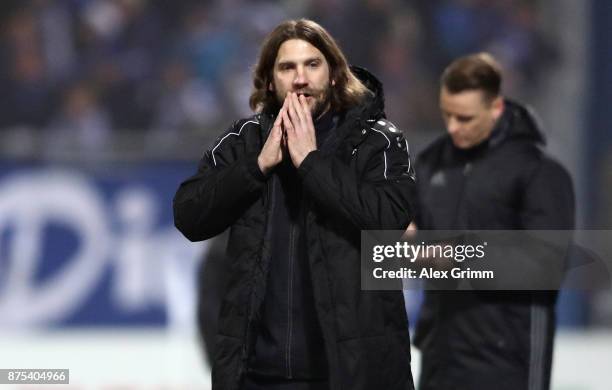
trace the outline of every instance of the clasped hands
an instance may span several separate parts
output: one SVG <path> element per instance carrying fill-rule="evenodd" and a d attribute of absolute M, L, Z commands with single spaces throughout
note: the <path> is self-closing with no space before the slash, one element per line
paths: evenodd
<path fill-rule="evenodd" d="M 260 169 L 264 174 L 268 174 L 270 170 L 282 161 L 284 155 L 288 153 L 294 166 L 298 168 L 306 157 L 311 151 L 316 150 L 316 136 L 311 111 L 305 96 L 301 95 L 299 96 L 293 92 L 288 92 L 282 106 L 265 143 L 258 157 L 257 161 Z"/>

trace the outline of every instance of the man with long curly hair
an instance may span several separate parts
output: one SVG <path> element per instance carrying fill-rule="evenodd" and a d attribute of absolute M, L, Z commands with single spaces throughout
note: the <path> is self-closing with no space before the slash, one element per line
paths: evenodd
<path fill-rule="evenodd" d="M 212 366 L 213 389 L 413 389 L 408 328 L 402 294 L 398 291 L 362 291 L 360 275 L 360 231 L 371 229 L 405 229 L 412 217 L 410 195 L 414 180 L 406 141 L 400 131 L 385 118 L 381 83 L 366 70 L 350 67 L 334 39 L 318 24 L 304 19 L 287 21 L 276 27 L 263 43 L 254 72 L 254 88 L 250 101 L 254 116 L 236 121 L 203 156 L 197 174 L 182 183 L 174 199 L 175 225 L 192 242 L 213 237 L 229 227 L 228 260 L 231 271 L 220 312 Z"/>

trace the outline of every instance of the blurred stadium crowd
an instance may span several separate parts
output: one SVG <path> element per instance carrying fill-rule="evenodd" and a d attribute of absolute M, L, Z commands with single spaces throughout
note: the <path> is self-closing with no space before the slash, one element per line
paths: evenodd
<path fill-rule="evenodd" d="M 248 114 L 251 69 L 263 36 L 282 19 L 304 16 L 317 20 L 335 36 L 351 62 L 369 68 L 385 83 L 389 118 L 407 132 L 441 130 L 437 103 L 437 78 L 444 66 L 457 56 L 474 51 L 488 50 L 500 59 L 506 70 L 506 91 L 514 97 L 527 96 L 538 87 L 539 75 L 554 63 L 557 53 L 555 45 L 539 27 L 539 1 L 508 0 L 492 2 L 482 0 L 388 1 L 313 0 L 298 2 L 262 0 L 199 1 L 127 0 L 10 0 L 0 4 L 0 84 L 4 101 L 0 108 L 0 126 L 5 136 L 0 153 L 5 156 L 50 159 L 91 159 L 98 155 L 144 158 L 194 158 L 234 119 Z"/>
<path fill-rule="evenodd" d="M 197 351 L 186 361 L 182 344 L 169 355 L 163 332 L 148 334 L 148 329 L 162 326 L 184 336 L 195 325 L 196 273 L 201 260 L 216 255 L 210 241 L 199 246 L 188 243 L 174 227 L 170 203 L 179 182 L 192 173 L 199 157 L 235 119 L 250 115 L 251 72 L 263 37 L 283 19 L 306 17 L 318 21 L 338 40 L 350 63 L 368 68 L 384 82 L 388 118 L 407 135 L 413 155 L 444 131 L 438 105 L 438 78 L 445 66 L 458 56 L 477 51 L 490 51 L 504 66 L 504 93 L 538 108 L 549 141 L 548 150 L 571 170 L 577 191 L 579 228 L 609 229 L 612 224 L 612 140 L 609 111 L 612 50 L 608 32 L 612 15 L 609 0 L 302 0 L 4 0 L 0 2 L 0 311 L 0 340 L 6 348 L 0 366 L 49 367 L 60 361 L 74 372 L 76 383 L 88 376 L 109 384 L 126 380 L 137 383 L 142 377 L 158 385 L 170 366 L 178 384 L 202 371 Z M 562 291 L 558 313 L 560 329 L 577 331 L 586 337 L 565 338 L 560 345 L 556 375 L 564 388 L 607 389 L 609 383 L 604 366 L 609 351 L 610 333 L 592 336 L 598 329 L 612 329 L 612 291 Z M 106 347 L 117 340 L 74 331 L 77 326 L 112 333 L 124 329 L 116 350 Z M 38 339 L 28 334 L 20 340 L 6 330 L 52 330 Z M 419 307 L 416 291 L 406 305 L 410 314 Z M 576 378 L 605 384 L 599 387 L 576 384 Z M 109 363 L 107 373 L 91 361 Z M 168 356 L 152 366 L 155 354 Z M 54 330 L 68 330 L 66 338 Z"/>

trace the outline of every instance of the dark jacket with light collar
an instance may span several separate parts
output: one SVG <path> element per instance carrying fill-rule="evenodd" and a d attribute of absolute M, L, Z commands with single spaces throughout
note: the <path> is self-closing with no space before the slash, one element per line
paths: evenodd
<path fill-rule="evenodd" d="M 407 143 L 401 132 L 385 119 L 381 84 L 366 71 L 354 67 L 353 72 L 376 94 L 361 105 L 341 114 L 336 127 L 319 150 L 309 153 L 297 171 L 302 185 L 305 218 L 304 229 L 308 251 L 307 255 L 316 311 L 324 339 L 331 389 L 413 389 L 410 367 L 410 346 L 403 297 L 400 291 L 362 291 L 360 272 L 360 231 L 370 229 L 405 229 L 412 217 L 411 193 L 414 177 L 410 163 Z M 256 159 L 275 119 L 272 115 L 258 114 L 250 118 L 237 121 L 202 158 L 197 174 L 182 183 L 174 199 L 175 226 L 190 240 L 197 241 L 212 237 L 231 227 L 227 254 L 232 276 L 221 308 L 212 372 L 213 389 L 238 389 L 254 347 L 269 270 L 274 175 L 266 179 L 259 170 Z"/>

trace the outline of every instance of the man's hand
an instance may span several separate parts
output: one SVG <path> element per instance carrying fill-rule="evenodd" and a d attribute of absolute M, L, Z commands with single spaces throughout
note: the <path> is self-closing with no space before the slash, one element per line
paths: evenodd
<path fill-rule="evenodd" d="M 416 223 L 412 220 L 411 222 L 401 237 L 405 240 L 415 238 L 416 234 L 418 230 Z"/>
<path fill-rule="evenodd" d="M 455 261 L 444 257 L 440 258 L 433 256 L 428 256 L 424 253 L 421 253 L 416 260 L 415 266 L 420 264 L 423 268 L 430 267 L 436 270 L 444 270 L 448 271 L 456 266 Z M 415 241 L 417 237 L 418 228 L 415 222 L 413 220 L 402 235 L 402 240 L 409 241 Z M 442 246 L 440 247 L 445 247 L 449 245 L 455 245 L 451 242 L 435 242 L 431 244 Z"/>
<path fill-rule="evenodd" d="M 317 149 L 316 144 L 316 136 L 310 108 L 305 97 L 302 95 L 298 98 L 297 93 L 289 92 L 285 100 L 286 111 L 281 110 L 283 125 L 286 133 L 288 150 L 293 164 L 297 169 L 307 155 L 312 151 Z"/>
<path fill-rule="evenodd" d="M 270 171 L 273 168 L 283 160 L 283 131 L 282 126 L 283 118 L 282 114 L 285 112 L 287 104 L 287 98 L 285 101 L 279 112 L 266 141 L 258 157 L 257 162 L 262 174 L 267 175 Z"/>

